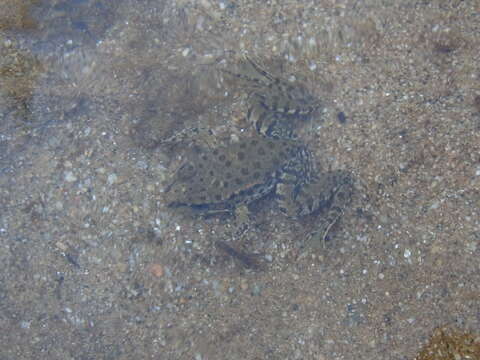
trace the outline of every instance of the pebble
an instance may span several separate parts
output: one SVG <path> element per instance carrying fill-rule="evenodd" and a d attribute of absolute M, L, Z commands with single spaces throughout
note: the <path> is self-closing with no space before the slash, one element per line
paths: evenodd
<path fill-rule="evenodd" d="M 477 243 L 475 242 L 470 242 L 469 244 L 468 242 L 466 249 L 467 247 L 467 250 L 473 253 L 477 250 Z"/>
<path fill-rule="evenodd" d="M 255 284 L 252 289 L 252 295 L 255 296 L 259 296 L 261 294 L 261 290 L 262 290 L 260 285 L 256 284 Z"/>
<path fill-rule="evenodd" d="M 57 244 L 55 244 L 58 249 L 64 252 L 68 250 L 68 246 L 63 243 L 64 242 L 59 241 L 57 242 L 55 243 Z"/>
<path fill-rule="evenodd" d="M 20 327 L 23 329 L 29 329 L 31 324 L 31 322 L 27 321 L 23 321 L 20 323 Z"/>
<path fill-rule="evenodd" d="M 338 120 L 341 124 L 345 124 L 346 122 L 346 116 L 344 112 L 340 112 L 337 114 L 337 118 Z"/>
<path fill-rule="evenodd" d="M 246 280 L 242 279 L 240 286 L 240 288 L 244 291 L 248 289 L 248 282 Z"/>
<path fill-rule="evenodd" d="M 118 178 L 116 174 L 114 173 L 113 173 L 108 176 L 107 181 L 109 185 L 112 185 L 116 183 Z"/>
<path fill-rule="evenodd" d="M 65 173 L 65 180 L 68 182 L 74 182 L 78 179 L 77 178 L 73 173 L 74 172 L 68 171 L 66 172 Z"/>
<path fill-rule="evenodd" d="M 160 264 L 153 264 L 149 266 L 149 271 L 153 276 L 158 277 L 162 277 L 164 273 L 164 270 L 162 265 Z"/>

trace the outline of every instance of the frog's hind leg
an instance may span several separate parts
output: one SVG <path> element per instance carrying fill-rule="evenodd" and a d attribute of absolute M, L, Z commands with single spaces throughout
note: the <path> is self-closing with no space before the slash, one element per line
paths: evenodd
<path fill-rule="evenodd" d="M 350 202 L 353 190 L 353 182 L 351 176 L 347 173 L 343 171 L 336 171 L 320 175 L 322 177 L 306 184 L 297 184 L 290 182 L 283 182 L 277 185 L 277 193 L 280 209 L 289 216 L 297 218 L 320 211 L 321 212 L 319 224 L 312 233 L 310 233 L 307 239 L 307 243 L 317 246 L 321 243 L 325 244 L 326 239 L 329 232 L 332 227 L 343 214 L 344 210 Z"/>
<path fill-rule="evenodd" d="M 353 187 L 353 180 L 350 174 L 343 171 L 338 171 L 325 174 L 326 179 L 326 183 L 324 183 L 323 192 L 320 197 L 321 200 L 318 205 L 321 212 L 319 224 L 307 237 L 307 245 L 317 247 L 321 244 L 324 248 L 329 231 L 340 218 L 351 201 L 354 188 Z M 312 183 L 309 187 L 318 187 L 317 183 Z"/>

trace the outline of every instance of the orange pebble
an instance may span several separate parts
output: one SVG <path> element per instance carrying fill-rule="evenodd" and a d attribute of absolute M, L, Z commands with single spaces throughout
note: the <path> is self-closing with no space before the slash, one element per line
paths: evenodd
<path fill-rule="evenodd" d="M 149 266 L 149 272 L 156 277 L 162 277 L 164 273 L 163 266 L 160 264 L 153 264 Z"/>

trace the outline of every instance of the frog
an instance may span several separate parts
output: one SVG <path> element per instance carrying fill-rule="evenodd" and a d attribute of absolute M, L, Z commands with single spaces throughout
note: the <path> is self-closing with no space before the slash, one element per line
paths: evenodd
<path fill-rule="evenodd" d="M 227 143 L 214 146 L 206 146 L 196 145 L 192 151 L 186 155 L 184 160 L 173 176 L 171 181 L 164 192 L 168 208 L 181 209 L 191 214 L 206 216 L 221 214 L 234 214 L 238 211 L 263 198 L 272 195 L 278 205 L 279 211 L 290 218 L 299 219 L 317 212 L 322 214 L 320 223 L 309 236 L 310 240 L 320 238 L 324 244 L 331 227 L 340 218 L 349 202 L 353 191 L 353 181 L 351 175 L 345 170 L 319 171 L 308 147 L 298 139 L 296 129 L 309 120 L 320 106 L 320 102 L 311 95 L 302 84 L 293 84 L 279 77 L 273 76 L 247 57 L 247 64 L 253 72 L 242 74 L 226 71 L 226 73 L 247 83 L 251 89 L 248 96 L 246 118 L 253 128 L 252 134 Z"/>

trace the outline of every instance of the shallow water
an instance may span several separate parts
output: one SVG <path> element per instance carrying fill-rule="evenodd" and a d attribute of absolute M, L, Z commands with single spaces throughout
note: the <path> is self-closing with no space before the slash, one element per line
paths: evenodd
<path fill-rule="evenodd" d="M 0 260 L 6 268 L 0 275 L 0 358 L 231 359 L 412 359 L 437 327 L 448 323 L 470 332 L 479 332 L 480 158 L 479 30 L 478 3 L 470 2 L 305 1 L 259 3 L 248 1 L 72 1 L 5 2 L 0 17 Z M 333 229 L 326 247 L 307 252 L 302 246 L 305 235 L 317 222 L 314 218 L 298 222 L 281 216 L 274 202 L 267 198 L 246 215 L 248 227 L 240 227 L 233 217 L 189 218 L 168 210 L 163 202 L 165 186 L 186 153 L 199 145 L 208 147 L 249 136 L 249 124 L 244 120 L 247 99 L 243 88 L 223 78 L 219 69 L 236 69 L 244 52 L 257 59 L 272 73 L 302 81 L 322 103 L 322 112 L 299 134 L 323 169 L 352 171 L 356 179 L 354 201 Z M 262 266 L 245 267 L 249 260 Z"/>

